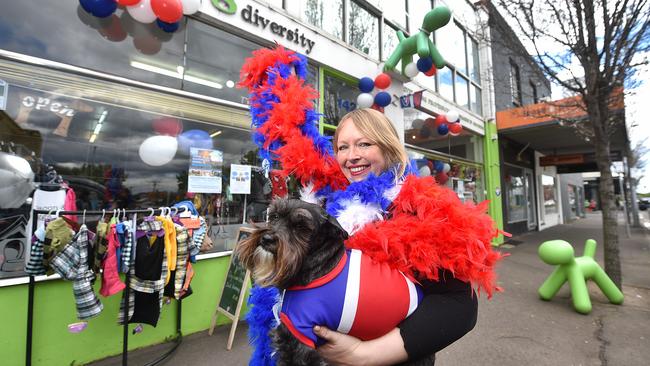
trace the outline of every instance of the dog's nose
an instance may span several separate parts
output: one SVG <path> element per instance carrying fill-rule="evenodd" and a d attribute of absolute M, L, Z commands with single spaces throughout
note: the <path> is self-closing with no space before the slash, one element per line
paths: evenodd
<path fill-rule="evenodd" d="M 261 240 L 261 244 L 262 246 L 267 248 L 271 246 L 274 242 L 274 238 L 271 234 L 267 233 L 266 233 L 262 236 Z"/>

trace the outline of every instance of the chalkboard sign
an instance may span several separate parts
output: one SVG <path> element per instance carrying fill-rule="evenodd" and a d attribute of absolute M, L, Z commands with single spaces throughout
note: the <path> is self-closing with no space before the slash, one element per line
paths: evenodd
<path fill-rule="evenodd" d="M 246 291 L 250 281 L 250 271 L 243 267 L 239 260 L 233 254 L 231 257 L 225 281 L 217 302 L 217 308 L 213 315 L 208 335 L 212 335 L 216 324 L 218 314 L 221 313 L 232 321 L 231 329 L 227 345 L 227 350 L 231 349 L 240 314 L 241 309 Z M 254 229 L 245 227 L 241 227 L 239 230 L 235 247 L 252 233 Z"/>

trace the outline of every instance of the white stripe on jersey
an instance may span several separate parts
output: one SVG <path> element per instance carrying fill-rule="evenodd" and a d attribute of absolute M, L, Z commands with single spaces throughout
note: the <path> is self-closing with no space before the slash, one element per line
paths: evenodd
<path fill-rule="evenodd" d="M 350 252 L 350 263 L 348 271 L 348 278 L 346 286 L 345 299 L 340 322 L 337 331 L 343 333 L 348 334 L 354 322 L 357 310 L 360 286 L 361 251 L 353 249 Z"/>
<path fill-rule="evenodd" d="M 408 286 L 409 294 L 409 299 L 410 299 L 408 312 L 406 316 L 407 317 L 411 315 L 416 309 L 418 306 L 418 294 L 415 286 L 414 283 L 400 272 L 404 278 Z"/>

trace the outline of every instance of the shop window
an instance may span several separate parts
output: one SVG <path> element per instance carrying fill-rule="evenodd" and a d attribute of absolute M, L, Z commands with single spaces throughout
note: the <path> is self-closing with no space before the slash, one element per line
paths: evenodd
<path fill-rule="evenodd" d="M 568 202 L 571 213 L 571 217 L 573 218 L 577 217 L 578 211 L 577 213 L 578 207 L 578 202 L 576 190 L 576 186 L 575 185 L 571 185 L 569 184 L 567 188 L 569 188 L 567 190 Z"/>
<path fill-rule="evenodd" d="M 407 26 L 408 22 L 406 8 L 406 0 L 382 0 L 380 5 L 384 17 L 395 23 L 403 29 L 408 30 Z"/>
<path fill-rule="evenodd" d="M 515 64 L 513 60 L 510 60 L 510 86 L 511 96 L 512 102 L 514 106 L 521 106 L 522 103 L 521 83 L 519 65 Z"/>
<path fill-rule="evenodd" d="M 34 181 L 44 189 L 46 167 L 51 165 L 76 192 L 77 208 L 91 210 L 121 208 L 129 209 L 166 206 L 185 199 L 192 199 L 209 224 L 215 251 L 232 250 L 237 229 L 245 220 L 264 221 L 266 206 L 270 198 L 271 184 L 261 174 L 256 145 L 251 142 L 249 126 L 250 120 L 245 111 L 232 110 L 212 104 L 56 72 L 26 65 L 0 61 L 0 79 L 8 82 L 6 111 L 0 111 L 0 135 L 3 156 L 11 155 L 26 160 L 35 175 Z M 10 244 L 12 267 L 0 265 L 0 277 L 21 276 L 28 231 L 26 227 L 31 206 L 26 195 L 17 202 L 4 203 L 0 210 L 0 253 Z M 232 194 L 230 186 L 230 168 L 232 164 L 252 165 L 251 195 Z M 198 169 L 191 162 L 209 155 L 210 167 Z M 23 252 L 14 249 L 16 243 L 22 243 Z M 20 258 L 19 253 L 23 253 L 21 266 L 15 265 Z M 94 223 L 89 219 L 91 230 Z M 20 234 L 21 240 L 14 240 Z"/>
<path fill-rule="evenodd" d="M 524 175 L 522 170 L 514 167 L 506 167 L 505 172 L 505 181 L 507 197 L 507 212 L 508 216 L 507 218 L 509 223 L 527 220 L 527 213 L 526 209 L 527 207 L 526 184 Z"/>
<path fill-rule="evenodd" d="M 356 103 L 356 99 L 359 93 L 358 89 L 352 82 L 352 80 L 345 80 L 326 73 L 324 79 L 324 99 L 323 122 L 329 125 L 337 126 L 343 116 L 349 112 L 357 108 Z"/>
<path fill-rule="evenodd" d="M 328 33 L 338 39 L 343 39 L 343 21 L 344 17 L 343 12 L 343 0 L 308 0 L 306 1 L 291 1 L 291 5 L 287 4 L 287 9 L 296 9 L 300 18 L 310 24 Z M 295 10 L 289 10 L 293 12 Z"/>
<path fill-rule="evenodd" d="M 382 58 L 383 62 L 384 61 L 389 58 L 399 43 L 397 36 L 397 29 L 386 23 L 384 23 L 383 32 Z M 401 60 L 396 67 L 396 69 L 401 69 Z"/>
<path fill-rule="evenodd" d="M 480 115 L 482 115 L 482 90 L 478 87 L 473 84 L 470 87 L 470 110 Z"/>
<path fill-rule="evenodd" d="M 3 4 L 0 13 L 0 49 L 72 65 L 148 83 L 179 89 L 182 84 L 175 67 L 182 64 L 183 48 L 185 37 L 185 23 L 175 33 L 166 33 L 154 24 L 143 24 L 132 19 L 128 12 L 120 8 L 110 17 L 103 19 L 97 18 L 84 11 L 77 0 L 59 0 L 57 1 L 14 1 Z M 162 72 L 153 72 L 151 70 L 172 70 L 173 74 Z M 149 70 L 137 66 L 141 65 L 149 66 Z"/>
<path fill-rule="evenodd" d="M 467 42 L 467 47 L 468 71 L 470 79 L 474 82 L 480 84 L 480 67 L 479 56 L 478 43 L 472 39 L 468 35 Z"/>
<path fill-rule="evenodd" d="M 466 78 L 457 74 L 456 77 L 456 103 L 460 106 L 464 107 L 468 109 L 470 108 L 469 101 L 469 91 L 468 86 L 469 88 L 468 82 Z"/>
<path fill-rule="evenodd" d="M 532 95 L 532 102 L 533 104 L 537 104 L 539 101 L 537 88 L 534 82 L 532 81 L 529 82 L 530 86 Z"/>
<path fill-rule="evenodd" d="M 439 82 L 438 90 L 441 96 L 446 99 L 450 101 L 454 101 L 453 71 L 450 68 L 446 67 L 438 71 L 437 74 Z"/>
<path fill-rule="evenodd" d="M 409 19 L 410 27 L 409 29 L 411 33 L 417 32 L 422 26 L 423 21 L 425 16 L 432 8 L 432 4 L 430 0 L 420 0 L 414 1 L 412 0 L 408 2 L 408 15 Z"/>
<path fill-rule="evenodd" d="M 348 43 L 353 47 L 374 59 L 379 59 L 379 20 L 377 16 L 372 14 L 365 8 L 353 1 L 348 4 L 350 5 L 348 23 Z"/>
<path fill-rule="evenodd" d="M 556 193 L 555 184 L 555 177 L 547 175 L 542 175 L 541 178 L 542 182 L 544 214 L 546 215 L 555 214 L 558 212 Z"/>

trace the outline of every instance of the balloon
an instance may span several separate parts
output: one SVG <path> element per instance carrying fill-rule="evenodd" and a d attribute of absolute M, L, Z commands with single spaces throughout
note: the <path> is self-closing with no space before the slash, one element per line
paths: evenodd
<path fill-rule="evenodd" d="M 435 119 L 430 117 L 424 120 L 424 124 L 431 129 L 432 129 L 436 128 Z"/>
<path fill-rule="evenodd" d="M 433 66 L 427 71 L 423 73 L 427 76 L 432 76 L 436 74 L 437 70 L 438 69 L 434 66 Z"/>
<path fill-rule="evenodd" d="M 113 14 L 117 8 L 117 3 L 113 0 L 80 0 L 80 5 L 88 12 L 95 16 L 100 18 L 104 18 L 109 16 Z"/>
<path fill-rule="evenodd" d="M 404 71 L 405 76 L 411 78 L 416 77 L 419 71 L 416 64 L 414 63 L 410 63 L 405 66 Z"/>
<path fill-rule="evenodd" d="M 369 93 L 373 90 L 374 86 L 374 83 L 372 79 L 368 77 L 364 77 L 359 80 L 359 81 L 358 85 L 359 89 L 362 93 Z"/>
<path fill-rule="evenodd" d="M 433 61 L 431 57 L 427 57 L 423 58 L 420 58 L 417 62 L 417 67 L 419 71 L 424 73 L 430 70 L 433 65 Z"/>
<path fill-rule="evenodd" d="M 109 27 L 111 23 L 111 17 L 103 18 L 99 18 L 93 15 L 84 9 L 84 8 L 81 4 L 77 6 L 77 17 L 86 25 L 96 30 L 99 30 L 103 28 Z"/>
<path fill-rule="evenodd" d="M 178 139 L 180 147 L 183 152 L 188 154 L 191 147 L 201 148 L 206 149 L 213 149 L 213 142 L 208 132 L 201 130 L 195 130 L 189 130 L 184 132 L 178 136 Z"/>
<path fill-rule="evenodd" d="M 437 173 L 435 178 L 438 184 L 443 185 L 445 185 L 446 184 L 448 180 L 448 176 L 447 174 L 443 172 L 438 172 L 440 173 Z"/>
<path fill-rule="evenodd" d="M 419 170 L 419 175 L 422 177 L 430 176 L 431 175 L 431 171 L 429 167 L 430 166 L 424 165 Z"/>
<path fill-rule="evenodd" d="M 171 136 L 151 136 L 143 141 L 139 148 L 139 155 L 143 162 L 151 166 L 160 166 L 169 163 L 175 156 L 178 146 L 178 142 L 176 138 Z"/>
<path fill-rule="evenodd" d="M 182 18 L 183 14 L 183 9 L 182 5 L 181 0 L 151 0 L 151 7 L 153 11 L 158 18 L 164 22 L 169 23 L 173 23 L 177 22 Z"/>
<path fill-rule="evenodd" d="M 444 115 L 437 115 L 435 119 L 435 126 L 439 126 L 443 124 L 446 124 L 448 121 Z"/>
<path fill-rule="evenodd" d="M 360 108 L 368 108 L 372 106 L 374 102 L 374 98 L 372 94 L 368 93 L 361 93 L 357 98 L 357 106 Z"/>
<path fill-rule="evenodd" d="M 443 136 L 447 134 L 449 130 L 447 124 L 441 124 L 437 129 L 438 134 Z"/>
<path fill-rule="evenodd" d="M 380 73 L 375 79 L 375 85 L 380 89 L 384 89 L 388 88 L 391 84 L 392 81 L 390 76 L 386 73 Z"/>
<path fill-rule="evenodd" d="M 378 111 L 382 113 L 384 113 L 384 109 L 383 107 L 376 104 L 374 104 L 370 107 L 373 109 Z"/>
<path fill-rule="evenodd" d="M 455 122 L 457 123 L 452 123 L 448 125 L 449 132 L 452 136 L 456 136 L 460 134 L 462 131 L 462 126 L 460 122 Z"/>
<path fill-rule="evenodd" d="M 374 101 L 378 106 L 385 107 L 390 104 L 391 100 L 391 97 L 389 93 L 385 92 L 380 92 L 374 97 Z"/>
<path fill-rule="evenodd" d="M 142 0 L 116 0 L 119 5 L 122 6 L 131 6 L 135 5 Z"/>
<path fill-rule="evenodd" d="M 182 4 L 183 14 L 187 15 L 191 15 L 195 13 L 200 9 L 201 5 L 201 0 L 181 0 Z"/>
<path fill-rule="evenodd" d="M 127 38 L 127 32 L 123 29 L 120 18 L 114 14 L 109 18 L 110 23 L 106 27 L 98 29 L 99 32 L 104 38 L 114 42 L 120 42 Z"/>
<path fill-rule="evenodd" d="M 159 28 L 168 33 L 172 33 L 179 29 L 180 24 L 180 21 L 172 23 L 163 22 L 162 20 L 158 19 L 155 21 Z"/>
<path fill-rule="evenodd" d="M 155 131 L 162 135 L 172 136 L 176 136 L 182 132 L 183 128 L 182 123 L 178 119 L 170 117 L 162 117 L 157 119 L 152 122 L 152 126 Z"/>
<path fill-rule="evenodd" d="M 445 173 L 448 173 L 451 169 L 451 168 L 450 164 L 446 163 L 444 163 L 443 170 L 441 170 Z"/>
<path fill-rule="evenodd" d="M 435 165 L 435 171 L 439 173 L 440 172 L 442 172 L 444 168 L 444 163 L 440 161 L 435 161 L 434 167 Z"/>
<path fill-rule="evenodd" d="M 422 128 L 424 125 L 424 120 L 420 119 L 415 119 L 414 121 L 413 119 L 412 126 L 413 128 L 418 129 Z"/>
<path fill-rule="evenodd" d="M 431 135 L 431 131 L 428 127 L 424 126 L 419 130 L 419 135 L 421 138 L 425 138 L 425 139 L 430 137 Z"/>
<path fill-rule="evenodd" d="M 452 123 L 458 121 L 460 116 L 459 117 L 459 112 L 455 110 L 449 110 L 445 115 L 447 121 Z"/>
<path fill-rule="evenodd" d="M 34 188 L 33 179 L 34 181 L 34 174 L 28 162 L 24 158 L 11 154 L 0 152 L 0 209 L 18 208 L 23 205 Z"/>
<path fill-rule="evenodd" d="M 151 0 L 142 0 L 136 5 L 127 7 L 127 10 L 131 17 L 137 21 L 146 24 L 154 22 L 156 19 L 156 15 L 153 10 L 151 6 Z"/>

